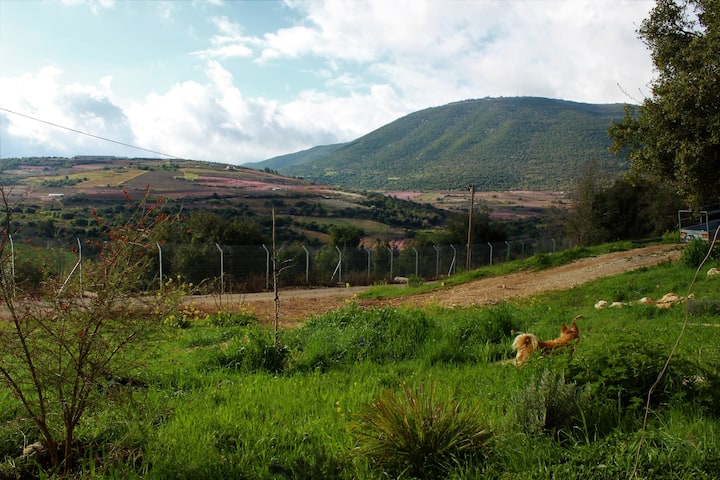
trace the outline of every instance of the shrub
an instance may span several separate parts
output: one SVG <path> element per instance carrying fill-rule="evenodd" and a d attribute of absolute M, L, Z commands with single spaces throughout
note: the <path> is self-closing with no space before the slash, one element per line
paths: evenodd
<path fill-rule="evenodd" d="M 669 352 L 669 347 L 644 335 L 626 332 L 609 343 L 585 344 L 569 362 L 569 378 L 581 385 L 588 385 L 597 395 L 619 403 L 621 407 L 635 408 L 645 404 L 649 390 L 656 381 L 664 366 Z M 671 362 L 667 371 L 653 392 L 652 405 L 657 405 L 669 402 L 675 395 L 706 401 L 700 397 L 706 397 L 709 384 L 714 383 L 714 376 L 699 367 L 696 363 L 676 356 Z M 692 381 L 702 377 L 702 382 Z"/>
<path fill-rule="evenodd" d="M 54 473 L 69 475 L 82 449 L 76 431 L 84 418 L 104 405 L 103 391 L 108 377 L 125 378 L 146 360 L 156 327 L 169 311 L 173 310 L 186 292 L 182 286 L 166 289 L 161 296 L 135 295 L 146 287 L 153 276 L 154 252 L 159 227 L 170 222 L 169 216 L 158 213 L 163 201 L 148 204 L 147 197 L 140 203 L 132 203 L 133 215 L 124 225 L 110 226 L 97 216 L 98 227 L 103 229 L 106 237 L 103 242 L 87 242 L 89 247 L 98 251 L 97 258 L 82 260 L 82 276 L 78 271 L 79 261 L 69 275 L 48 276 L 37 291 L 14 292 L 18 287 L 7 280 L 12 278 L 10 233 L 14 230 L 8 193 L 0 186 L 0 199 L 6 220 L 0 228 L 0 295 L 10 317 L 0 325 L 0 375 L 2 382 L 12 393 L 12 397 L 38 429 Z"/>
<path fill-rule="evenodd" d="M 712 251 L 710 252 L 710 245 L 708 242 L 700 239 L 694 239 L 684 248 L 681 260 L 683 264 L 691 268 L 695 268 L 699 267 L 706 256 L 710 253 L 709 258 L 712 259 L 716 259 L 720 258 L 720 246 L 714 244 Z"/>
<path fill-rule="evenodd" d="M 544 369 L 522 390 L 513 399 L 515 419 L 522 429 L 529 433 L 551 433 L 556 435 L 562 432 L 569 435 L 582 432 L 587 439 L 589 433 L 586 415 L 591 411 L 591 398 L 587 390 L 580 388 L 574 383 L 567 383 L 563 374 L 549 369 Z"/>
<path fill-rule="evenodd" d="M 243 335 L 235 336 L 223 344 L 212 357 L 207 366 L 234 369 L 246 372 L 256 372 L 261 371 L 276 373 L 283 372 L 288 351 L 284 346 L 275 345 L 272 332 L 255 328 L 247 328 Z"/>
<path fill-rule="evenodd" d="M 401 393 L 387 390 L 377 399 L 365 407 L 364 411 L 358 413 L 352 431 L 357 447 L 357 453 L 368 458 L 372 464 L 399 478 L 410 476 L 422 478 L 432 478 L 446 473 L 458 465 L 461 460 L 482 455 L 484 447 L 491 434 L 481 426 L 476 411 L 463 411 L 459 402 L 454 399 L 443 401 L 436 398 L 434 385 L 410 388 L 403 384 Z"/>

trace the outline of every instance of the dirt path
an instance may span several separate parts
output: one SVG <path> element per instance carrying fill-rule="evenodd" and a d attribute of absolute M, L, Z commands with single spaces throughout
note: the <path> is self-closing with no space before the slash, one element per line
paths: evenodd
<path fill-rule="evenodd" d="M 392 305 L 406 305 L 419 306 L 432 305 L 455 306 L 488 305 L 507 299 L 531 296 L 542 292 L 567 289 L 606 276 L 616 275 L 639 268 L 654 265 L 664 261 L 678 259 L 681 253 L 676 245 L 655 245 L 629 251 L 619 252 L 579 260 L 566 265 L 535 272 L 522 272 L 479 280 L 458 286 L 445 288 L 437 291 L 397 299 L 379 300 L 359 300 L 353 296 L 364 291 L 366 287 L 336 288 L 301 290 L 284 290 L 279 293 L 280 302 L 279 317 L 284 325 L 289 326 L 310 316 L 339 308 L 351 301 L 363 306 Z M 269 293 L 234 295 L 224 300 L 229 308 L 247 307 L 251 309 L 261 321 L 268 322 L 274 318 L 273 294 Z M 206 309 L 218 308 L 217 298 L 205 297 L 193 297 L 192 301 Z"/>

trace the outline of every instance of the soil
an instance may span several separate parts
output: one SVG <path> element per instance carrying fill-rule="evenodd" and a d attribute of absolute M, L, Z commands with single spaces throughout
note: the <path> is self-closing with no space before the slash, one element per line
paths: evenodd
<path fill-rule="evenodd" d="M 435 305 L 451 307 L 459 306 L 492 305 L 504 300 L 532 296 L 544 292 L 569 289 L 602 277 L 615 275 L 643 267 L 651 266 L 668 260 L 673 261 L 680 257 L 681 252 L 677 245 L 656 245 L 621 252 L 617 252 L 579 260 L 563 266 L 537 271 L 526 271 L 483 279 L 452 287 L 444 287 L 436 291 L 394 299 L 370 300 L 356 298 L 357 294 L 365 291 L 367 287 L 332 288 L 295 290 L 280 290 L 279 295 L 279 319 L 284 328 L 298 325 L 311 316 L 337 309 L 351 302 L 364 307 L 381 306 L 424 306 Z M 202 310 L 210 311 L 222 308 L 233 310 L 239 308 L 248 308 L 263 322 L 271 322 L 274 317 L 274 293 L 257 293 L 256 294 L 230 295 L 223 297 L 221 305 L 219 297 L 199 296 L 188 299 Z"/>

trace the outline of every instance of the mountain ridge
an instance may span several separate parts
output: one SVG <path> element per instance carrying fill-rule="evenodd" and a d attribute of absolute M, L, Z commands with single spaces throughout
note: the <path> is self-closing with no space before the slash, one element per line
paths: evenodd
<path fill-rule="evenodd" d="M 500 97 L 459 101 L 414 112 L 347 143 L 316 147 L 245 166 L 253 168 L 271 168 L 282 174 L 347 188 L 378 190 L 441 190 L 462 188 L 472 183 L 484 190 L 563 190 L 569 188 L 586 163 L 593 162 L 596 171 L 611 178 L 620 176 L 628 167 L 627 161 L 609 152 L 608 126 L 623 118 L 625 104 L 592 104 L 536 97 Z"/>

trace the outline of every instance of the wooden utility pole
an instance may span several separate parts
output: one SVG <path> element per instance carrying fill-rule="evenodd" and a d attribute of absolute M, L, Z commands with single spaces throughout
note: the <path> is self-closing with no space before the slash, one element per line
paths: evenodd
<path fill-rule="evenodd" d="M 472 234 L 472 223 L 474 204 L 475 184 L 471 184 L 469 187 L 471 194 L 469 209 L 468 232 L 467 241 L 466 264 L 466 270 L 470 271 L 472 262 L 471 248 Z"/>

